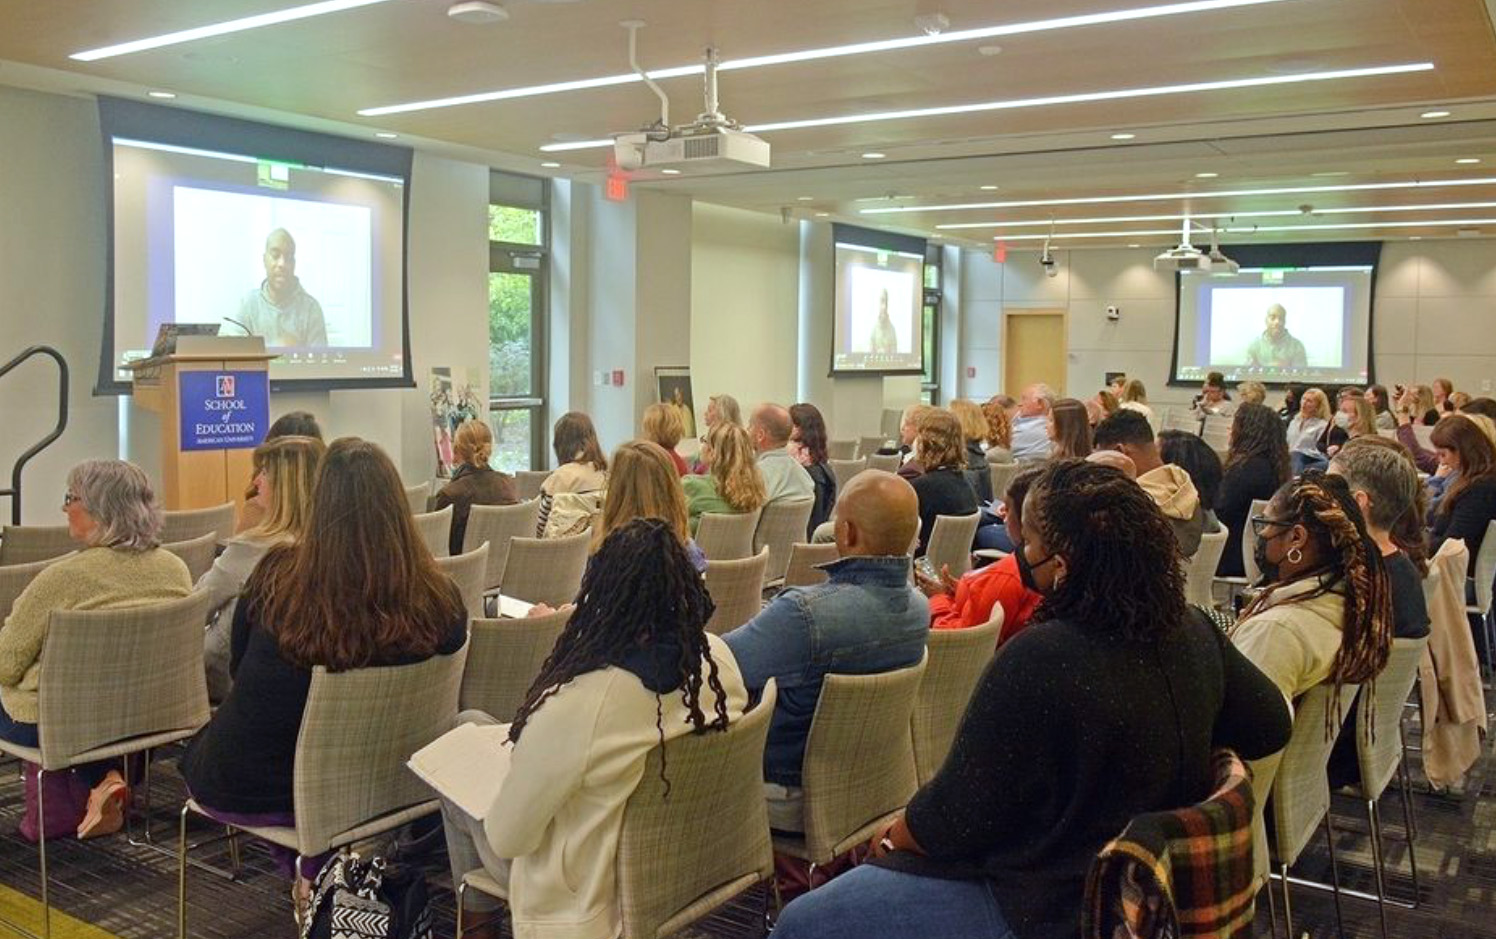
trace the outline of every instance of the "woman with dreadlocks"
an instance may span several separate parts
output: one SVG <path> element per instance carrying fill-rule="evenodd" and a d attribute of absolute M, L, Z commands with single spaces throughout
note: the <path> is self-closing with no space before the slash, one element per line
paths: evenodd
<path fill-rule="evenodd" d="M 730 649 L 703 629 L 714 607 L 674 525 L 662 519 L 640 518 L 615 530 L 596 551 L 584 577 L 575 610 L 507 731 L 513 749 L 498 797 L 482 820 L 474 820 L 450 802 L 442 808 L 454 883 L 480 867 L 508 886 L 515 935 L 604 939 L 619 935 L 621 924 L 614 872 L 624 806 L 641 779 L 649 750 L 683 734 L 724 730 L 744 712 L 748 696 Z M 494 902 L 470 892 L 464 900 L 465 939 L 490 939 L 500 933 Z M 497 723 L 482 712 L 466 712 L 460 721 Z"/>
<path fill-rule="evenodd" d="M 1212 746 L 1229 746 L 1246 758 L 1264 757 L 1285 745 L 1291 726 L 1286 705 L 1272 684 L 1186 603 L 1179 553 L 1169 522 L 1143 489 L 1114 468 L 1069 459 L 1046 467 L 1025 497 L 1016 556 L 1024 583 L 1044 595 L 1032 625 L 1003 645 L 979 681 L 943 767 L 912 798 L 903 816 L 873 839 L 874 863 L 860 866 L 788 904 L 775 930 L 775 939 L 970 939 L 1019 936 L 1025 939 L 1070 939 L 1079 933 L 1086 875 L 1099 850 L 1139 814 L 1191 805 L 1209 794 Z"/>
<path fill-rule="evenodd" d="M 1283 425 L 1276 414 L 1264 405 L 1244 402 L 1238 409 L 1232 421 L 1229 449 L 1215 507 L 1218 519 L 1227 529 L 1229 535 L 1216 571 L 1219 577 L 1241 577 L 1245 574 L 1242 541 L 1252 501 L 1269 499 L 1290 477 L 1290 457 Z"/>

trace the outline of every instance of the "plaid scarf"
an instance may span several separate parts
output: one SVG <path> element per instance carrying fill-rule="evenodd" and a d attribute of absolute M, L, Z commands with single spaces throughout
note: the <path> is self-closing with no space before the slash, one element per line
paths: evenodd
<path fill-rule="evenodd" d="M 1249 933 L 1253 912 L 1252 818 L 1254 805 L 1250 771 L 1234 752 L 1221 748 L 1211 756 L 1215 789 L 1206 801 L 1185 809 L 1140 815 L 1099 853 L 1088 874 L 1082 934 L 1089 939 L 1175 939 L 1179 937 L 1235 937 Z"/>

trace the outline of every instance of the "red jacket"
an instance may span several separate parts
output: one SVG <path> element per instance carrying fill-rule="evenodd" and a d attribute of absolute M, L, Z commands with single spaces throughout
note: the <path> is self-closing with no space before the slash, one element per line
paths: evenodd
<path fill-rule="evenodd" d="M 955 597 L 943 593 L 930 600 L 931 629 L 957 629 L 978 626 L 988 622 L 995 605 L 1002 604 L 1004 619 L 997 642 L 999 647 L 1027 625 L 1041 598 L 1040 594 L 1026 589 L 1022 584 L 1015 557 L 1010 555 L 997 562 L 962 577 L 957 583 Z"/>

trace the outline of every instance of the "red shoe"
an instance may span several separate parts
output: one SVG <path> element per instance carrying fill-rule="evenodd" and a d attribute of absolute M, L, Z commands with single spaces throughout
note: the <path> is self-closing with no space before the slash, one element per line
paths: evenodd
<path fill-rule="evenodd" d="M 102 782 L 91 790 L 85 815 L 77 828 L 77 837 L 81 840 L 104 836 L 118 832 L 123 825 L 125 807 L 129 792 L 120 772 L 110 771 Z"/>

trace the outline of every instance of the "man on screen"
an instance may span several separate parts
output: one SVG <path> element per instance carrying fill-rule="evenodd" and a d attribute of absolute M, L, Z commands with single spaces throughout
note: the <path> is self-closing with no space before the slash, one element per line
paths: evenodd
<path fill-rule="evenodd" d="M 267 236 L 263 258 L 265 278 L 260 286 L 245 296 L 239 309 L 237 321 L 249 334 L 263 336 L 268 347 L 314 347 L 328 345 L 324 314 L 319 302 L 303 289 L 296 275 L 296 244 L 289 232 L 279 227 Z"/>
<path fill-rule="evenodd" d="M 871 340 L 871 352 L 877 354 L 890 354 L 898 352 L 898 340 L 894 325 L 889 315 L 889 295 L 887 289 L 882 289 L 880 293 L 880 307 L 878 319 L 873 329 Z"/>
<path fill-rule="evenodd" d="M 1263 333 L 1250 344 L 1247 351 L 1247 365 L 1252 366 L 1287 369 L 1302 369 L 1307 367 L 1307 355 L 1303 343 L 1286 330 L 1286 309 L 1280 304 L 1274 303 L 1268 309 L 1266 315 L 1266 327 Z"/>

